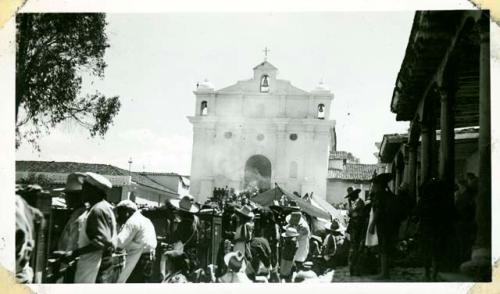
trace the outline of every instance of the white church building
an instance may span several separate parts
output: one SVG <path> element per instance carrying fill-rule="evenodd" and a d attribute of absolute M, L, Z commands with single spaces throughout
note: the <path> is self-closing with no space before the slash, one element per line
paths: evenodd
<path fill-rule="evenodd" d="M 253 78 L 236 82 L 230 86 L 217 90 L 207 81 L 199 84 L 194 92 L 196 99 L 195 115 L 187 118 L 193 125 L 193 147 L 190 179 L 191 181 L 190 192 L 199 201 L 203 201 L 212 196 L 213 188 L 229 186 L 239 192 L 250 187 L 269 188 L 276 183 L 291 192 L 296 191 L 302 194 L 313 192 L 316 197 L 326 198 L 329 150 L 335 139 L 332 135 L 336 122 L 329 117 L 333 99 L 333 93 L 320 83 L 313 91 L 306 91 L 293 86 L 289 81 L 278 79 L 278 69 L 266 60 L 253 68 Z"/>

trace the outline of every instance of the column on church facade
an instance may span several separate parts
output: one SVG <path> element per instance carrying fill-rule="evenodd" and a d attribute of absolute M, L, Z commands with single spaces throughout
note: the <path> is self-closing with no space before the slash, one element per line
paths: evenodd
<path fill-rule="evenodd" d="M 329 156 L 329 152 L 328 143 L 330 140 L 330 126 L 320 125 L 315 126 L 315 132 L 313 138 L 315 144 L 315 148 L 312 154 L 312 167 L 314 170 L 314 188 L 310 191 L 314 192 L 315 197 L 320 197 L 326 200 L 327 194 L 328 162 Z"/>
<path fill-rule="evenodd" d="M 303 145 L 304 147 L 302 166 L 300 164 L 301 161 L 299 161 L 299 175 L 302 174 L 301 194 L 304 195 L 313 191 L 314 189 L 314 168 L 312 160 L 312 156 L 315 152 L 315 143 L 314 145 L 315 130 L 314 125 L 310 124 L 305 124 L 304 129 L 304 139 L 306 143 Z"/>
<path fill-rule="evenodd" d="M 491 281 L 491 196 L 491 142 L 490 91 L 490 51 L 489 28 L 489 16 L 483 12 L 483 14 L 479 22 L 480 26 L 480 41 L 479 92 L 479 122 L 480 126 L 479 133 L 479 169 L 478 186 L 479 190 L 476 199 L 476 213 L 477 233 L 475 243 L 472 254 L 471 260 L 461 265 L 462 271 L 472 276 L 479 281 Z"/>
<path fill-rule="evenodd" d="M 279 98 L 279 108 L 278 117 L 286 117 L 286 99 L 287 101 L 286 95 L 280 95 Z"/>
<path fill-rule="evenodd" d="M 309 96 L 308 99 L 308 107 L 307 118 L 312 119 L 316 118 L 316 114 L 314 110 L 313 109 L 313 96 Z"/>
<path fill-rule="evenodd" d="M 276 164 L 272 168 L 272 176 L 274 181 L 271 185 L 273 188 L 275 181 L 279 185 L 283 187 L 280 183 L 285 183 L 287 178 L 287 165 L 285 161 L 285 153 L 283 152 L 287 143 L 286 140 L 287 131 L 286 130 L 286 124 L 282 122 L 277 122 L 275 126 L 275 138 L 276 142 L 275 147 L 275 160 Z"/>

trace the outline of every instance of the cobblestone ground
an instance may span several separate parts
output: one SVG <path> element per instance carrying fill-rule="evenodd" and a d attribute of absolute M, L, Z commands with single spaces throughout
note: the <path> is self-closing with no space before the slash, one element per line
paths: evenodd
<path fill-rule="evenodd" d="M 376 280 L 376 275 L 354 276 L 350 276 L 348 267 L 342 267 L 336 269 L 333 279 L 333 282 L 423 282 L 424 272 L 423 268 L 393 268 L 391 271 L 391 280 Z"/>
<path fill-rule="evenodd" d="M 391 270 L 391 280 L 377 280 L 375 275 L 357 276 L 350 276 L 348 267 L 336 268 L 333 279 L 333 282 L 426 282 L 424 279 L 424 268 L 406 268 L 396 267 Z M 438 282 L 464 282 L 471 280 L 459 273 L 440 273 L 438 278 Z M 328 278 L 326 276 L 321 280 L 325 280 Z M 331 275 L 328 277 L 331 278 Z"/>

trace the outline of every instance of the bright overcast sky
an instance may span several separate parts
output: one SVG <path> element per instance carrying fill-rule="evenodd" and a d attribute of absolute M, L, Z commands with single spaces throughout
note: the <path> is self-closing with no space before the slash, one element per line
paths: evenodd
<path fill-rule="evenodd" d="M 17 160 L 54 160 L 112 164 L 124 168 L 128 167 L 128 159 L 132 156 L 134 170 L 173 172 L 189 174 L 191 157 L 192 127 L 186 117 L 193 114 L 195 109 L 193 91 L 197 82 L 207 78 L 219 89 L 252 76 L 252 68 L 263 59 L 263 47 L 270 48 L 269 61 L 279 69 L 279 78 L 289 80 L 296 86 L 305 90 L 312 90 L 321 79 L 334 92 L 332 116 L 336 121 L 338 149 L 351 152 L 365 163 L 373 163 L 377 160 L 372 154 L 377 151 L 374 143 L 381 140 L 384 133 L 406 132 L 408 124 L 404 122 L 397 123 L 389 107 L 394 85 L 405 51 L 413 19 L 414 12 L 381 12 L 359 13 L 337 12 L 333 13 L 257 14 L 109 14 L 107 31 L 110 45 L 104 57 L 108 65 L 104 80 L 95 83 L 96 87 L 108 95 L 120 95 L 122 108 L 105 138 L 88 138 L 88 132 L 71 123 L 62 125 L 40 141 L 41 152 L 34 151 L 29 144 L 23 144 L 16 154 Z"/>

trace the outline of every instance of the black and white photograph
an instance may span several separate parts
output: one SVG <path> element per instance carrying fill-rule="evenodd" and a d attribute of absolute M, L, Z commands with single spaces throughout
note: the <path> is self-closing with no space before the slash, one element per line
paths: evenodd
<path fill-rule="evenodd" d="M 15 77 L 7 86 L 14 95 L 7 105 L 16 125 L 9 125 L 14 157 L 9 159 L 15 179 L 15 191 L 1 199 L 16 204 L 10 214 L 15 247 L 15 282 L 20 284 L 209 283 L 377 283 L 491 282 L 494 260 L 492 249 L 492 133 L 492 56 L 490 31 L 498 28 L 487 7 L 445 10 L 353 11 L 294 11 L 114 13 L 94 10 L 83 12 L 17 12 L 13 18 Z"/>

